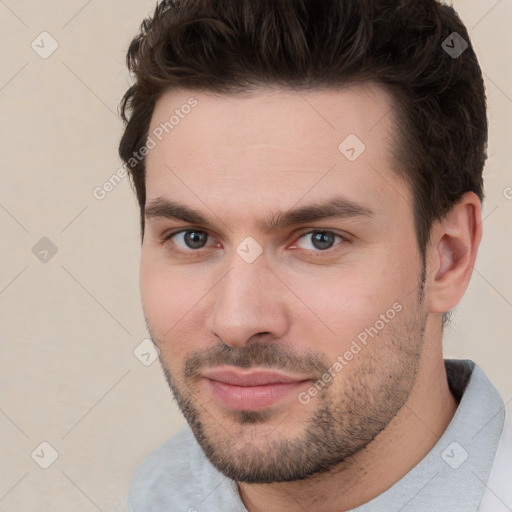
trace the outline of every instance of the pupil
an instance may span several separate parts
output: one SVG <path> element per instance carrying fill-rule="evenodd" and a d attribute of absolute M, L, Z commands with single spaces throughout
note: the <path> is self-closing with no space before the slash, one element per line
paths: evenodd
<path fill-rule="evenodd" d="M 331 233 L 323 232 L 317 232 L 313 237 L 313 244 L 319 249 L 329 249 L 332 245 L 334 241 L 333 237 L 335 236 Z"/>
<path fill-rule="evenodd" d="M 190 232 L 185 233 L 185 241 L 190 248 L 200 248 L 204 245 L 206 233 L 192 231 Z"/>

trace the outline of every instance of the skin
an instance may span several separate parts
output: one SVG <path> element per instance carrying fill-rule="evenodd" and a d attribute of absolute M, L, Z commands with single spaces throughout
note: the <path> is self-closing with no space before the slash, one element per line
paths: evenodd
<path fill-rule="evenodd" d="M 458 304 L 469 282 L 481 236 L 480 203 L 475 194 L 467 192 L 446 217 L 434 224 L 424 269 L 415 234 L 410 189 L 395 171 L 391 149 L 397 141 L 389 96 L 376 85 L 368 84 L 337 90 L 312 90 L 260 89 L 246 95 L 215 95 L 194 91 L 171 91 L 158 100 L 151 123 L 150 133 L 193 96 L 199 105 L 157 144 L 147 156 L 147 207 L 161 199 L 178 201 L 212 219 L 208 226 L 153 215 L 147 216 L 141 257 L 140 284 L 146 321 L 171 388 L 198 441 L 214 465 L 237 482 L 241 497 L 250 512 L 310 511 L 329 512 L 349 510 L 376 497 L 397 482 L 427 454 L 445 430 L 458 406 L 448 387 L 442 353 L 442 313 Z M 296 391 L 263 411 L 231 411 L 214 398 L 200 372 L 225 364 L 281 370 L 308 380 L 298 391 L 304 392 L 349 349 L 359 334 L 372 326 L 396 303 L 402 308 L 307 404 L 301 402 Z M 303 222 L 268 233 L 260 228 L 260 220 L 289 209 L 328 200 L 336 195 L 371 209 L 374 214 Z M 337 148 L 349 134 L 356 134 L 367 149 L 352 163 Z M 264 251 L 252 264 L 244 260 L 235 250 L 250 235 Z M 204 247 L 191 249 L 182 234 L 168 237 L 182 229 L 206 233 Z M 331 237 L 332 247 L 323 250 L 313 243 L 313 233 L 327 230 L 342 237 Z"/>

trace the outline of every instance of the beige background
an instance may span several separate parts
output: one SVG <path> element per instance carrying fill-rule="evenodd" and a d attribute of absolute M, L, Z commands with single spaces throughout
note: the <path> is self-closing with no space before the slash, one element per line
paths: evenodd
<path fill-rule="evenodd" d="M 121 167 L 116 153 L 121 129 L 116 107 L 129 82 L 124 66 L 125 52 L 143 17 L 153 10 L 154 0 L 51 0 L 0 0 L 0 141 L 2 176 L 0 191 L 0 229 L 2 243 L 0 277 L 1 366 L 0 371 L 0 512 L 35 511 L 115 512 L 126 510 L 126 491 L 136 463 L 185 424 L 172 401 L 158 362 L 146 367 L 132 352 L 147 336 L 139 299 L 138 280 L 139 242 L 138 208 L 126 178 L 101 201 L 92 192 Z M 481 365 L 507 401 L 512 399 L 511 345 L 512 309 L 512 198 L 512 173 L 510 163 L 512 159 L 512 42 L 509 24 L 512 14 L 511 0 L 459 0 L 453 3 L 468 27 L 486 77 L 490 124 L 489 158 L 486 169 L 485 236 L 469 291 L 458 309 L 446 337 L 445 352 L 448 357 L 471 358 Z M 58 250 L 45 264 L 31 250 L 43 237 L 49 238 Z M 60 47 L 46 60 L 30 47 L 34 40 L 39 53 L 52 48 L 46 30 Z M 47 441 L 59 456 L 46 470 L 39 466 L 51 463 L 52 449 L 41 443 Z"/>

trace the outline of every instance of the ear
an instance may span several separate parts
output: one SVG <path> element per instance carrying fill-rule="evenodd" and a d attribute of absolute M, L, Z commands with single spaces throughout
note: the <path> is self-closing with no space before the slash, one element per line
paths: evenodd
<path fill-rule="evenodd" d="M 467 192 L 443 219 L 435 222 L 432 227 L 430 243 L 428 247 L 427 259 L 428 290 L 428 305 L 430 313 L 443 313 L 455 307 L 463 297 L 471 277 L 482 235 L 481 202 L 477 195 L 472 192 Z"/>

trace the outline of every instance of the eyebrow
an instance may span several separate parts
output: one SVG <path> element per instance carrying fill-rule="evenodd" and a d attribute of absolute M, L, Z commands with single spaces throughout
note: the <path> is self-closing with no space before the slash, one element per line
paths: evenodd
<path fill-rule="evenodd" d="M 261 220 L 258 224 L 258 228 L 265 233 L 271 233 L 287 227 L 327 219 L 345 219 L 357 217 L 371 218 L 376 214 L 367 206 L 354 202 L 343 197 L 335 197 L 329 200 L 293 208 L 285 212 L 279 211 L 272 214 L 266 219 Z M 145 216 L 147 220 L 160 218 L 180 220 L 192 224 L 197 224 L 214 227 L 215 223 L 210 217 L 183 204 L 160 197 L 150 202 L 145 209 Z"/>

